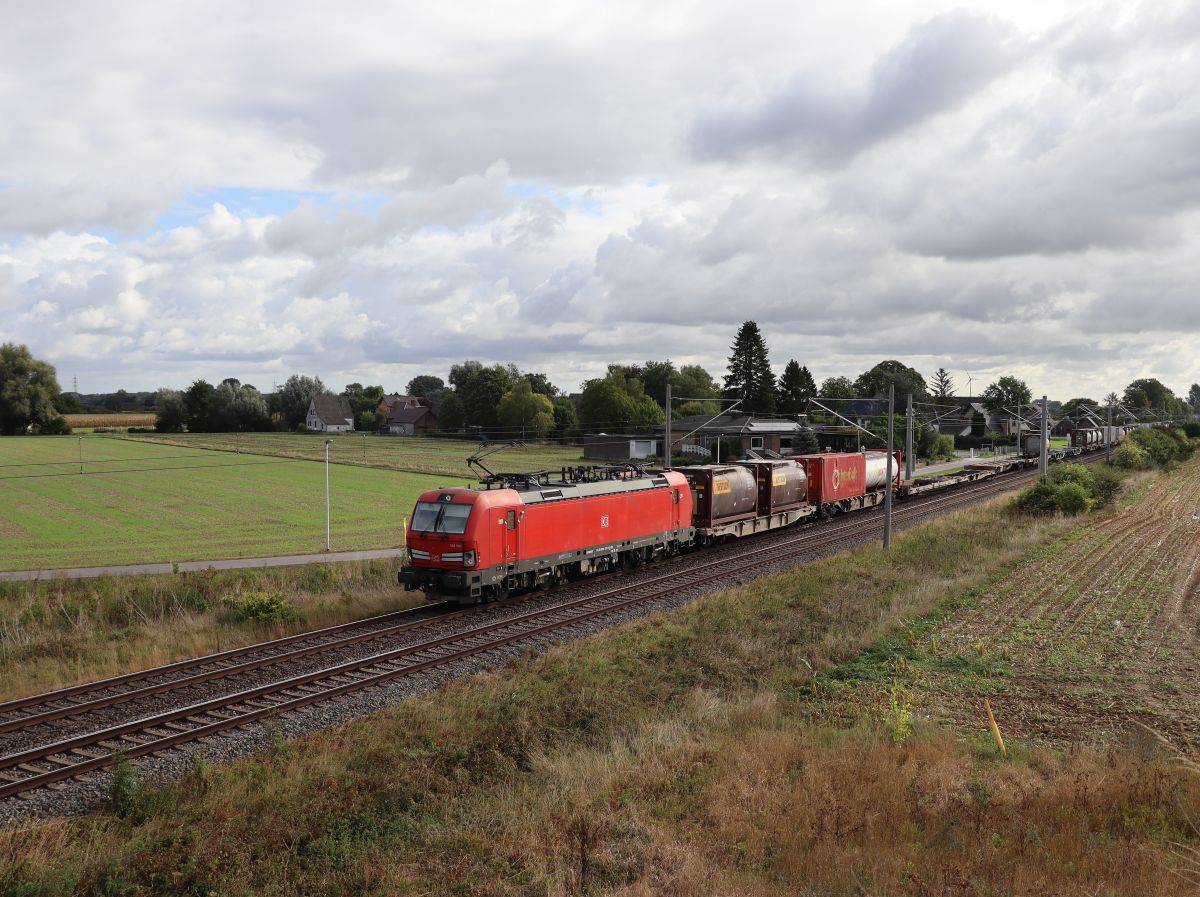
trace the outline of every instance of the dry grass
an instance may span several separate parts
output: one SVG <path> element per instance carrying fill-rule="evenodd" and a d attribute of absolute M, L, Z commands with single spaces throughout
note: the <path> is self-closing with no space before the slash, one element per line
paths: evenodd
<path fill-rule="evenodd" d="M 0 700 L 153 666 L 295 632 L 343 622 L 412 605 L 417 599 L 397 589 L 395 579 L 396 561 L 373 561 L 281 568 L 202 572 L 142 577 L 109 577 L 91 580 L 62 580 L 0 584 Z M 238 622 L 222 609 L 221 598 L 255 591 L 279 592 L 302 613 L 301 622 L 270 625 Z"/>
<path fill-rule="evenodd" d="M 846 659 L 881 636 L 908 629 L 917 616 L 969 602 L 1013 564 L 1069 530 L 1064 520 L 1012 528 L 995 510 L 973 511 L 900 537 L 890 557 L 869 548 L 758 582 L 506 669 L 452 685 L 431 696 L 223 770 L 199 769 L 180 785 L 141 788 L 127 818 L 103 814 L 0 832 L 0 890 L 32 895 L 78 893 L 637 895 L 954 894 L 1152 895 L 1185 893 L 1180 851 L 1196 849 L 1200 781 L 1154 746 L 1058 751 L 1015 743 L 1004 761 L 972 732 L 950 733 L 922 725 L 900 744 L 874 691 L 838 689 Z"/>

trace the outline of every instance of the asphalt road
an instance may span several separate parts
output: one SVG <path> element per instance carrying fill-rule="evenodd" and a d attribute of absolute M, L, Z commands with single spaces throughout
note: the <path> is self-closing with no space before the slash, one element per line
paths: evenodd
<path fill-rule="evenodd" d="M 260 557 L 164 563 L 74 568 L 51 570 L 0 572 L 0 581 L 29 581 L 58 578 L 81 579 L 108 576 L 161 574 L 188 571 L 242 569 L 301 565 L 319 563 L 396 558 L 400 558 L 403 548 L 384 549 L 266 557 Z"/>

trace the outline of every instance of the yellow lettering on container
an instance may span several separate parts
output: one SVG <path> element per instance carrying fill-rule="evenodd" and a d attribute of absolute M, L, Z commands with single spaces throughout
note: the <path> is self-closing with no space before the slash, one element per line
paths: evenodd
<path fill-rule="evenodd" d="M 713 483 L 713 495 L 730 493 L 732 489 L 731 483 L 727 480 L 718 480 Z"/>

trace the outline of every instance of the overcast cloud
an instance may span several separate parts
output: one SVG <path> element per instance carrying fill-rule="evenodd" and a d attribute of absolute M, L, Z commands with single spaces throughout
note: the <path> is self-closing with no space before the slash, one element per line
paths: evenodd
<path fill-rule="evenodd" d="M 1200 379 L 1200 313 L 1195 274 L 1200 232 L 1200 4 L 880 3 L 620 4 L 430 4 L 203 3 L 43 3 L 9 8 L 0 44 L 0 340 L 26 343 L 84 392 L 152 388 L 234 376 L 265 389 L 294 372 L 317 374 L 335 388 L 356 380 L 400 390 L 411 377 L 471 357 L 545 371 L 568 392 L 612 362 L 667 357 L 721 374 L 735 329 L 747 317 L 760 322 L 777 368 L 794 356 L 820 377 L 856 374 L 892 356 L 927 373 L 946 366 L 963 387 L 1013 372 L 1040 393 L 1100 396 L 1138 376 L 1158 376 L 1179 393 Z"/>

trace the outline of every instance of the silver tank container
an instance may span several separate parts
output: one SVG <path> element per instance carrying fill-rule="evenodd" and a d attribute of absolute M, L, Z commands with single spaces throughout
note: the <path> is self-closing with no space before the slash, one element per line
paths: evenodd
<path fill-rule="evenodd" d="M 867 491 L 885 488 L 887 481 L 887 458 L 886 453 L 872 453 L 865 456 L 865 487 Z M 900 465 L 893 455 L 892 464 L 892 474 L 894 482 L 900 476 Z"/>

